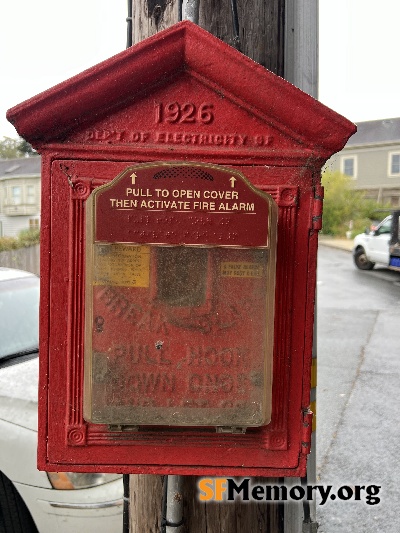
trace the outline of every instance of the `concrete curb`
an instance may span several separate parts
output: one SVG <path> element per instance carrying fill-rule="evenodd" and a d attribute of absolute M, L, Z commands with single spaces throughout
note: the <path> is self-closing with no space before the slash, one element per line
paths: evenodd
<path fill-rule="evenodd" d="M 341 249 L 346 251 L 351 252 L 353 248 L 353 240 L 351 239 L 340 239 L 325 237 L 320 237 L 319 240 L 319 245 L 326 246 L 334 248 Z"/>

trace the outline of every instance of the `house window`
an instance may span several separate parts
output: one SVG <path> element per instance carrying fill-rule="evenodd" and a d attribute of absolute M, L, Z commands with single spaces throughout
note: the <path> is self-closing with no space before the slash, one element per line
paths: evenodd
<path fill-rule="evenodd" d="M 341 160 L 341 172 L 346 175 L 350 177 L 355 179 L 357 176 L 356 162 L 356 158 L 354 157 L 343 157 Z"/>
<path fill-rule="evenodd" d="M 19 205 L 21 204 L 22 194 L 22 190 L 20 186 L 13 186 L 11 191 L 12 195 L 12 200 L 14 205 Z"/>
<path fill-rule="evenodd" d="M 397 176 L 400 175 L 400 153 L 392 153 L 390 154 L 389 155 L 390 159 L 389 166 L 389 174 L 393 176 Z"/>
<path fill-rule="evenodd" d="M 27 192 L 26 190 L 27 196 L 26 195 L 27 200 L 27 204 L 34 204 L 35 202 L 35 189 L 34 185 L 28 185 L 27 188 Z"/>
<path fill-rule="evenodd" d="M 29 229 L 38 229 L 39 227 L 39 219 L 29 219 Z"/>

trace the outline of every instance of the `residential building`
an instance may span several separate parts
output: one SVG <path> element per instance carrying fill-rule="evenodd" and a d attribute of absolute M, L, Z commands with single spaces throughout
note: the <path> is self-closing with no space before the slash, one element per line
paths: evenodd
<path fill-rule="evenodd" d="M 38 228 L 40 225 L 40 216 L 41 202 L 40 193 L 41 171 L 41 158 L 38 156 L 26 158 L 0 160 L 0 237 L 6 236 L 17 237 L 21 230 L 32 228 Z"/>
<path fill-rule="evenodd" d="M 374 199 L 381 203 L 387 203 L 394 208 L 400 207 L 400 118 L 387 119 L 362 122 L 357 123 L 358 130 L 348 141 L 343 150 L 333 156 L 328 162 L 325 168 L 331 171 L 339 171 L 351 177 L 354 181 L 355 189 L 364 191 L 366 197 Z"/>

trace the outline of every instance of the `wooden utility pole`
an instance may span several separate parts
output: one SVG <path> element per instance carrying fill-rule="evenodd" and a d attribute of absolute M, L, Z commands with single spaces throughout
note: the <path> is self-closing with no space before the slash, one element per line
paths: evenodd
<path fill-rule="evenodd" d="M 198 0 L 199 10 L 199 25 L 225 42 L 237 48 L 244 54 L 261 64 L 277 75 L 284 76 L 284 42 L 285 4 L 287 0 L 241 0 L 237 2 L 230 0 Z M 133 43 L 136 43 L 172 25 L 180 20 L 181 0 L 137 0 L 132 2 L 132 21 Z M 232 5 L 237 6 L 237 17 L 235 17 Z M 183 1 L 183 11 L 186 5 Z"/>
<path fill-rule="evenodd" d="M 317 0 L 197 0 L 132 0 L 132 43 L 135 44 L 168 27 L 195 12 L 196 22 L 203 28 L 276 74 L 287 79 L 311 95 L 316 96 L 317 77 L 316 70 L 317 35 L 316 30 Z M 197 500 L 196 476 L 184 476 L 182 486 L 185 524 L 183 528 L 175 528 L 176 533 L 262 533 L 297 533 L 301 531 L 301 520 L 298 515 L 290 523 L 284 519 L 284 504 L 246 503 L 242 502 L 205 504 Z M 161 507 L 163 487 L 162 476 L 148 475 L 130 475 L 130 533 L 159 533 L 161 524 Z M 283 484 L 283 479 L 264 479 L 258 481 L 264 484 Z"/>
<path fill-rule="evenodd" d="M 177 532 L 194 533 L 282 533 L 283 515 L 282 505 L 277 503 L 266 504 L 265 502 L 257 503 L 252 502 L 244 503 L 237 501 L 230 503 L 200 503 L 197 498 L 197 478 L 193 476 L 183 476 L 182 494 L 184 506 L 184 527 Z M 159 533 L 161 524 L 162 490 L 162 476 L 150 475 L 130 475 L 130 533 Z M 256 478 L 253 482 L 268 483 L 274 483 L 278 480 Z"/>

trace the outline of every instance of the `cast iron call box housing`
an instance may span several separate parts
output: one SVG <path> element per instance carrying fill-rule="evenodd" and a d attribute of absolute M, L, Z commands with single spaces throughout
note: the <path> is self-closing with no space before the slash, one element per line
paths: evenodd
<path fill-rule="evenodd" d="M 322 212 L 321 167 L 332 154 L 341 149 L 355 129 L 353 124 L 190 22 L 184 21 L 11 109 L 6 116 L 42 156 L 41 279 L 38 468 L 61 471 L 263 476 L 304 476 L 311 432 L 310 391 L 317 242 Z"/>

